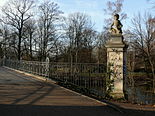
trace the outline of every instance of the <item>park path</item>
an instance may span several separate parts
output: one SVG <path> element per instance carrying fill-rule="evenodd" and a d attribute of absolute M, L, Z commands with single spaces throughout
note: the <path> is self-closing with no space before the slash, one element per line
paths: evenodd
<path fill-rule="evenodd" d="M 94 100 L 90 99 L 87 98 L 66 89 L 57 85 L 51 83 L 47 83 L 41 80 L 34 78 L 30 76 L 26 76 L 26 75 L 15 72 L 8 69 L 0 68 L 0 97 L 1 95 L 0 102 L 2 104 L 13 104 L 11 105 L 20 104 L 38 105 L 42 105 L 65 106 L 103 106 L 104 104 L 99 103 Z"/>
<path fill-rule="evenodd" d="M 47 83 L 31 76 L 26 75 L 23 73 L 19 73 L 15 71 L 8 69 L 0 67 L 0 116 L 115 116 L 119 116 L 122 114 L 121 113 L 114 109 L 108 106 L 107 104 L 101 103 L 93 99 L 84 96 L 77 93 L 73 92 L 51 82 L 52 83 Z"/>
<path fill-rule="evenodd" d="M 57 85 L 52 81 L 48 81 L 48 83 L 40 79 L 36 78 L 37 76 L 28 75 L 22 72 L 12 70 L 7 68 L 1 67 L 0 68 L 0 116 L 154 116 L 155 112 L 153 111 L 148 111 L 133 109 L 123 109 L 119 110 L 115 107 L 110 106 L 102 102 L 100 102 L 90 98 L 69 90 Z"/>

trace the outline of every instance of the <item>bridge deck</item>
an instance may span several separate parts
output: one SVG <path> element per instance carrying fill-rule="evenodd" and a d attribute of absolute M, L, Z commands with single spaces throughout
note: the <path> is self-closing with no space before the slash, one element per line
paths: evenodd
<path fill-rule="evenodd" d="M 24 74 L 18 73 L 15 71 L 0 67 L 0 111 L 2 116 L 9 116 L 13 115 L 18 116 L 34 116 L 32 115 L 39 116 L 53 116 L 53 114 L 56 116 L 61 116 L 59 115 L 66 116 L 88 116 L 86 115 L 93 116 L 103 116 L 103 114 L 109 114 L 105 116 L 118 115 L 116 114 L 121 115 L 116 111 L 110 107 L 109 107 L 105 104 L 100 103 L 95 100 L 88 98 L 59 86 L 52 83 L 46 83 L 42 81 L 31 76 L 28 76 Z"/>

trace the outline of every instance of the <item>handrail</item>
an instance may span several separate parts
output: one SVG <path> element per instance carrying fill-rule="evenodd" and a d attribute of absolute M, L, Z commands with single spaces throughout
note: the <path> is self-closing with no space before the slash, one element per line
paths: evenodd
<path fill-rule="evenodd" d="M 105 85 L 106 79 L 106 67 L 104 64 L 88 63 L 71 63 L 73 64 L 67 63 L 63 63 L 51 62 L 53 63 L 45 62 L 32 61 L 28 61 L 20 60 L 22 61 L 12 60 L 5 60 L 5 66 L 15 69 L 23 71 L 29 73 L 42 76 L 53 79 L 60 82 L 64 83 L 68 83 L 74 85 L 78 87 L 87 89 L 96 94 L 99 96 L 103 96 L 105 95 L 105 91 L 106 83 Z"/>

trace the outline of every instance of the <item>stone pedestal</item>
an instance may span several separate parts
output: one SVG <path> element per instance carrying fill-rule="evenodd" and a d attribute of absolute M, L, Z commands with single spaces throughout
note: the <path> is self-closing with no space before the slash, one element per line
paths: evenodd
<path fill-rule="evenodd" d="M 110 75 L 110 79 L 115 81 L 114 82 L 114 84 L 113 82 L 114 87 L 111 93 L 111 97 L 112 96 L 116 98 L 120 98 L 124 97 L 124 94 L 125 82 L 124 82 L 126 74 L 126 56 L 127 44 L 123 41 L 123 37 L 122 34 L 114 34 L 116 35 L 111 35 L 111 37 L 109 41 L 108 41 L 106 45 L 107 49 L 107 63 L 108 71 L 111 72 Z"/>

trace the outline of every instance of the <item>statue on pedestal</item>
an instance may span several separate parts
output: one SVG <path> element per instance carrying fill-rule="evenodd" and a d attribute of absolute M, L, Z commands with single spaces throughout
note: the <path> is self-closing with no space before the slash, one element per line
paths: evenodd
<path fill-rule="evenodd" d="M 127 73 L 126 75 L 127 68 L 126 64 L 127 60 L 126 61 L 127 51 L 127 44 L 124 42 L 122 33 L 122 29 L 123 25 L 121 23 L 119 19 L 119 15 L 117 14 L 115 14 L 114 17 L 113 22 L 110 28 L 110 35 L 109 42 L 108 40 L 106 44 L 107 50 L 107 71 L 111 73 L 109 77 L 112 82 L 106 88 L 110 90 L 110 95 L 116 98 L 122 98 L 127 95 L 126 87 L 127 89 L 126 77 Z M 113 88 L 111 89 L 108 88 Z"/>
<path fill-rule="evenodd" d="M 115 14 L 114 17 L 113 23 L 112 23 L 110 31 L 112 34 L 122 34 L 122 29 L 123 25 L 121 23 L 119 19 L 119 14 Z"/>

